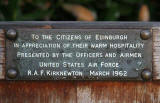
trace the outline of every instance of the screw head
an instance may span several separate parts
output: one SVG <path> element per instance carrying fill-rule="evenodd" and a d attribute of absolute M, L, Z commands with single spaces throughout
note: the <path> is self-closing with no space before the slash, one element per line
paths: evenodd
<path fill-rule="evenodd" d="M 11 79 L 17 78 L 16 77 L 18 73 L 19 72 L 15 69 L 9 69 L 7 72 L 7 76 Z"/>
<path fill-rule="evenodd" d="M 141 32 L 140 35 L 141 39 L 146 40 L 150 38 L 151 36 L 151 32 L 149 30 L 145 30 Z"/>
<path fill-rule="evenodd" d="M 11 40 L 15 40 L 17 36 L 17 34 L 16 30 L 12 29 L 9 29 L 6 33 L 6 37 Z"/>
<path fill-rule="evenodd" d="M 152 76 L 152 74 L 150 70 L 146 69 L 144 69 L 141 74 L 142 78 L 145 80 L 150 80 Z"/>

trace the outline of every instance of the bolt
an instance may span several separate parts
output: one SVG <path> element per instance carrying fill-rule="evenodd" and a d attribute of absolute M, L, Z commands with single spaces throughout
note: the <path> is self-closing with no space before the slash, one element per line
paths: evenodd
<path fill-rule="evenodd" d="M 151 32 L 149 30 L 145 30 L 141 32 L 140 35 L 141 39 L 146 40 L 150 38 L 151 36 Z"/>
<path fill-rule="evenodd" d="M 150 80 L 152 76 L 152 74 L 150 70 L 146 69 L 144 69 L 141 74 L 142 78 L 145 80 Z"/>
<path fill-rule="evenodd" d="M 17 36 L 17 32 L 13 29 L 9 29 L 6 33 L 6 37 L 11 40 L 15 40 Z"/>
<path fill-rule="evenodd" d="M 13 69 L 9 69 L 7 72 L 7 76 L 11 79 L 17 78 L 16 77 L 18 73 L 17 70 Z"/>

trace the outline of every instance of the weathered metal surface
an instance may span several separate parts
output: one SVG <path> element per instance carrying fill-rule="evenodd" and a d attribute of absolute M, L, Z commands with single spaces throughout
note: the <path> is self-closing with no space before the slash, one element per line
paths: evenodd
<path fill-rule="evenodd" d="M 145 69 L 152 71 L 152 39 L 144 40 L 141 39 L 140 34 L 143 30 L 141 29 L 16 29 L 18 36 L 16 40 L 7 40 L 6 45 L 7 53 L 6 58 L 6 73 L 10 69 L 15 69 L 18 73 L 17 77 L 11 79 L 6 74 L 6 79 L 17 80 L 114 80 L 112 79 L 119 80 L 142 80 L 141 76 L 141 72 Z M 101 38 L 103 40 L 99 40 L 99 36 L 96 40 L 96 35 L 100 36 L 115 35 L 124 37 L 125 34 L 128 39 L 118 39 L 112 40 Z M 45 53 L 45 57 L 23 57 L 24 55 L 20 53 Z M 60 44 L 60 47 L 40 48 L 35 46 L 41 44 Z M 84 53 L 85 56 L 90 53 L 90 54 L 97 53 L 98 57 L 81 57 L 75 56 L 80 53 Z M 134 57 L 118 57 L 123 54 L 130 53 L 134 54 L 134 52 L 142 56 Z M 62 38 L 59 40 L 57 39 L 57 35 L 61 36 L 72 35 L 74 40 L 70 38 L 68 41 L 67 37 Z M 51 63 L 52 65 L 45 67 L 40 67 L 40 62 Z M 122 44 L 126 47 L 112 48 L 111 44 L 114 45 Z M 63 57 L 62 53 L 71 53 L 73 57 Z M 47 36 L 52 35 L 51 39 L 42 39 L 42 35 Z M 100 45 L 94 49 L 92 44 L 98 44 L 96 45 L 104 44 L 102 49 Z M 116 57 L 107 57 L 107 52 L 113 55 L 116 54 Z M 110 62 L 112 64 L 116 63 L 119 65 L 116 67 L 112 66 L 108 66 Z M 38 35 L 39 39 L 32 38 L 33 34 Z M 82 46 L 75 47 L 74 44 L 82 44 Z M 13 48 L 14 44 L 19 44 L 19 47 L 14 47 Z M 54 67 L 54 63 L 58 63 L 59 66 Z M 58 53 L 57 56 L 51 53 Z M 92 67 L 88 67 L 89 64 L 92 64 Z M 105 68 L 104 63 L 108 64 Z M 79 35 L 79 37 L 75 38 L 73 37 Z M 46 57 L 48 53 L 50 57 Z M 26 45 L 22 47 L 23 43 Z M 63 47 L 69 45 L 69 46 L 64 48 Z M 129 47 L 125 45 L 131 45 Z M 28 43 L 32 43 L 32 45 Z M 31 54 L 27 54 L 28 56 Z"/>

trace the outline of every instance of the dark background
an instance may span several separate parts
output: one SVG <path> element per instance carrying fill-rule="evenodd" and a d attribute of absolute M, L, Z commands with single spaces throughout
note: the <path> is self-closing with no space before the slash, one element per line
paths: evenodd
<path fill-rule="evenodd" d="M 39 21 L 43 20 L 56 21 L 73 21 L 77 20 L 92 21 L 136 21 L 159 21 L 160 19 L 160 1 L 158 0 L 0 0 L 0 21 L 25 21 L 27 20 L 32 21 L 30 20 Z"/>

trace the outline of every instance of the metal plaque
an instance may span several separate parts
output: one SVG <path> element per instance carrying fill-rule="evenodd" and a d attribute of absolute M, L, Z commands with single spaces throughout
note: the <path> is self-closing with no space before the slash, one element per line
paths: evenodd
<path fill-rule="evenodd" d="M 16 29 L 17 33 L 17 38 L 14 40 L 6 39 L 6 48 L 7 52 L 6 57 L 6 74 L 11 71 L 10 76 L 6 75 L 6 79 L 11 80 L 142 80 L 141 74 L 144 69 L 152 70 L 152 38 L 147 40 L 143 40 L 140 35 L 143 29 Z"/>

